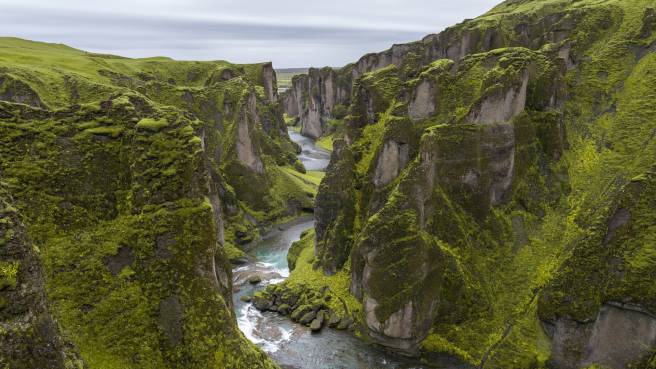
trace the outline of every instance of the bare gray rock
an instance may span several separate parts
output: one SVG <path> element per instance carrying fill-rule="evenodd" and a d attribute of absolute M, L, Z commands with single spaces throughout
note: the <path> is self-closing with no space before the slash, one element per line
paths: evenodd
<path fill-rule="evenodd" d="M 374 177 L 374 185 L 378 188 L 382 187 L 390 183 L 398 176 L 409 161 L 409 148 L 407 144 L 403 144 L 390 140 L 385 143 L 378 157 Z"/>
<path fill-rule="evenodd" d="M 264 167 L 257 146 L 253 141 L 252 136 L 254 129 L 254 125 L 258 124 L 259 118 L 257 113 L 256 98 L 252 92 L 240 115 L 237 125 L 237 135 L 236 146 L 238 159 L 248 168 L 259 174 L 264 173 Z"/>
<path fill-rule="evenodd" d="M 642 308 L 611 303 L 602 306 L 595 321 L 590 323 L 579 323 L 566 318 L 559 318 L 549 333 L 552 338 L 552 352 L 551 361 L 553 366 L 565 369 L 573 369 L 598 365 L 614 369 L 622 369 L 652 353 L 656 346 L 656 317 Z"/>
<path fill-rule="evenodd" d="M 506 122 L 518 115 L 524 110 L 526 102 L 526 98 L 529 75 L 525 70 L 520 83 L 512 86 L 503 92 L 496 93 L 483 99 L 479 106 L 475 108 L 470 112 L 469 121 L 474 123 L 487 124 Z"/>
<path fill-rule="evenodd" d="M 605 305 L 601 309 L 593 327 L 586 349 L 586 356 L 582 363 L 581 367 L 587 367 L 593 364 L 599 364 L 615 369 L 625 368 L 637 359 L 652 353 L 656 345 L 656 318 L 647 314 L 643 311 L 633 310 L 611 305 Z"/>
<path fill-rule="evenodd" d="M 159 323 L 163 329 L 171 345 L 174 346 L 178 344 L 183 338 L 183 314 L 184 310 L 182 305 L 178 296 L 172 295 L 162 300 L 161 299 L 159 309 Z"/>
<path fill-rule="evenodd" d="M 435 112 L 435 104 L 434 89 L 430 82 L 423 80 L 416 88 L 408 106 L 408 112 L 412 120 L 417 120 L 429 117 Z"/>
<path fill-rule="evenodd" d="M 277 84 L 277 78 L 272 63 L 265 63 L 262 67 L 262 79 L 265 92 L 269 102 L 273 102 L 277 101 L 278 97 Z"/>

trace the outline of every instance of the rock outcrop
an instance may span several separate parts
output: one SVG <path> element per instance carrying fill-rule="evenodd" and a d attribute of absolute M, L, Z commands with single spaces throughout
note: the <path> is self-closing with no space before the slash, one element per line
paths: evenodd
<path fill-rule="evenodd" d="M 434 100 L 435 93 L 434 88 L 429 81 L 421 81 L 421 83 L 417 86 L 409 103 L 408 108 L 408 115 L 414 120 L 426 118 L 432 115 L 436 109 Z"/>
<path fill-rule="evenodd" d="M 63 339 L 58 325 L 52 316 L 46 296 L 44 272 L 36 250 L 30 242 L 16 209 L 11 204 L 5 188 L 0 187 L 0 326 L 3 330 L 0 334 L 0 364 L 9 368 L 34 368 L 63 369 L 71 365 L 84 366 L 75 347 L 69 342 Z"/>
<path fill-rule="evenodd" d="M 495 91 L 487 96 L 483 96 L 482 100 L 477 107 L 470 112 L 469 121 L 475 123 L 486 124 L 506 122 L 518 115 L 524 110 L 526 103 L 526 98 L 528 82 L 528 71 L 523 71 L 517 85 L 508 87 L 505 90 Z"/>
<path fill-rule="evenodd" d="M 638 308 L 627 307 L 620 304 L 609 303 L 602 306 L 594 322 L 581 323 L 565 318 L 559 318 L 553 326 L 548 326 L 547 331 L 553 342 L 551 361 L 552 366 L 565 369 L 583 368 L 595 365 L 616 369 L 626 368 L 637 361 L 652 354 L 651 349 L 656 346 L 656 318 L 648 312 Z"/>
<path fill-rule="evenodd" d="M 333 111 L 337 105 L 348 105 L 351 92 L 351 86 L 348 79 L 344 77 L 342 71 L 336 71 L 330 68 L 317 69 L 311 68 L 306 75 L 295 76 L 292 81 L 292 87 L 282 95 L 281 99 L 286 115 L 299 118 L 302 134 L 313 138 L 317 138 L 323 135 L 327 121 L 333 117 Z"/>
<path fill-rule="evenodd" d="M 656 149 L 652 135 L 655 78 L 649 71 L 656 63 L 649 51 L 653 46 L 653 5 L 647 1 L 567 2 L 528 1 L 506 1 L 486 14 L 410 44 L 396 45 L 383 53 L 365 55 L 359 61 L 335 72 L 351 84 L 348 113 L 330 133 L 338 141 L 337 151 L 317 196 L 315 257 L 311 264 L 338 282 L 350 273 L 349 291 L 363 306 L 358 318 L 364 334 L 377 343 L 427 358 L 446 355 L 476 367 L 508 369 L 549 366 L 555 368 L 612 367 L 654 367 L 654 290 L 650 284 L 655 268 L 653 241 L 653 168 Z M 623 342 L 611 345 L 612 332 Z"/>
<path fill-rule="evenodd" d="M 379 188 L 388 184 L 398 176 L 408 163 L 409 159 L 409 148 L 408 144 L 400 143 L 390 140 L 383 145 L 382 151 L 378 157 L 374 174 L 374 185 Z"/>
<path fill-rule="evenodd" d="M 258 115 L 255 95 L 252 92 L 247 99 L 246 104 L 242 107 L 237 124 L 237 129 L 236 146 L 237 156 L 241 163 L 253 171 L 259 174 L 264 174 L 264 168 L 259 151 L 260 146 L 253 142 L 254 125 L 260 124 Z"/>
<path fill-rule="evenodd" d="M 90 54 L 64 46 L 0 38 L 1 47 L 20 57 L 0 63 L 3 82 L 0 91 L 0 179 L 13 208 L 8 206 L 2 192 L 0 223 L 0 365 L 16 368 L 104 367 L 108 363 L 123 368 L 209 367 L 242 369 L 278 367 L 239 332 L 233 313 L 230 255 L 239 254 L 238 245 L 258 238 L 258 227 L 282 216 L 291 216 L 312 202 L 284 167 L 296 162 L 296 150 L 286 133 L 282 114 L 276 103 L 275 75 L 270 64 L 234 65 L 224 62 L 179 62 L 165 59 L 145 64 L 128 58 L 113 58 L 117 63 L 107 63 L 104 55 Z M 51 60 L 49 68 L 31 63 L 58 54 L 68 61 Z M 85 67 L 70 71 L 71 62 Z M 262 215 L 251 216 L 253 208 Z"/>
<path fill-rule="evenodd" d="M 29 105 L 33 107 L 40 108 L 45 107 L 39 96 L 27 83 L 8 75 L 0 75 L 0 101 L 9 101 L 17 103 Z"/>
<path fill-rule="evenodd" d="M 262 82 L 265 92 L 268 101 L 273 103 L 278 100 L 278 95 L 277 80 L 275 71 L 273 67 L 272 63 L 266 63 L 262 65 Z"/>

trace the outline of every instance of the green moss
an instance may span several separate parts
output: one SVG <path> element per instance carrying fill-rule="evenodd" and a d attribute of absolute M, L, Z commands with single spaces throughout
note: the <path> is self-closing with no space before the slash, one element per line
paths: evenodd
<path fill-rule="evenodd" d="M 300 240 L 293 243 L 292 244 L 288 252 L 287 257 L 288 266 L 291 272 L 295 269 L 297 261 L 300 255 L 305 249 L 310 247 L 314 245 L 314 232 L 307 232 L 302 234 Z"/>
<path fill-rule="evenodd" d="M 103 136 L 108 136 L 113 138 L 117 138 L 123 131 L 123 127 L 109 127 L 104 126 L 100 127 L 90 128 L 84 130 L 83 133 L 84 133 Z"/>
<path fill-rule="evenodd" d="M 333 149 L 333 136 L 331 135 L 327 135 L 329 136 L 324 135 L 317 140 L 316 143 L 318 147 L 327 151 L 332 151 Z"/>
<path fill-rule="evenodd" d="M 298 123 L 298 119 L 295 117 L 288 116 L 287 114 L 284 114 L 284 119 L 286 126 L 289 126 L 294 127 Z"/>
<path fill-rule="evenodd" d="M 356 213 L 356 221 L 339 230 L 343 240 L 357 240 L 351 256 L 352 285 L 357 290 L 367 248 L 377 251 L 367 255 L 370 277 L 366 293 L 378 300 L 377 317 L 384 320 L 411 299 L 420 312 L 422 301 L 431 297 L 450 306 L 437 314 L 422 350 L 450 353 L 476 366 L 495 368 L 545 367 L 550 355 L 550 342 L 539 322 L 565 316 L 585 322 L 595 318 L 600 305 L 608 301 L 622 301 L 627 298 L 651 309 L 654 291 L 636 274 L 653 275 L 652 231 L 646 209 L 649 196 L 654 153 L 652 108 L 654 104 L 653 55 L 647 51 L 656 37 L 646 20 L 649 1 L 507 1 L 486 15 L 447 30 L 443 36 L 454 42 L 448 52 L 458 55 L 456 48 L 470 53 L 460 60 L 422 60 L 416 49 L 435 51 L 431 38 L 408 46 L 408 55 L 398 64 L 366 75 L 354 83 L 347 134 L 357 170 L 352 179 L 325 183 L 317 196 L 354 189 L 349 195 L 356 199 L 355 210 L 347 200 L 342 206 L 327 207 L 329 216 L 318 213 L 318 227 L 323 220 L 334 222 Z M 485 148 L 501 142 L 493 127 L 467 126 L 471 112 L 492 97 L 501 96 L 518 83 L 525 72 L 529 77 L 525 111 L 511 121 L 514 146 L 512 180 L 505 200 L 491 206 L 486 183 L 496 178 L 484 172 L 499 160 L 485 155 Z M 383 189 L 373 188 L 373 174 L 382 145 L 389 139 L 409 144 L 411 162 L 400 176 Z M 421 81 L 429 81 L 435 90 L 435 115 L 416 122 L 406 122 L 409 96 Z M 437 293 L 430 290 L 441 283 L 434 281 L 421 288 L 423 276 L 413 274 L 419 262 L 429 260 L 429 265 L 453 265 L 452 283 Z M 618 207 L 630 209 L 632 220 L 616 234 L 617 240 L 603 247 L 609 224 Z M 318 232 L 317 255 L 342 253 L 343 246 L 328 242 L 333 234 Z M 563 42 L 536 38 L 559 25 Z M 476 185 L 462 183 L 470 170 L 477 174 Z M 433 261 L 421 251 L 441 250 Z M 421 144 L 413 144 L 413 137 L 424 135 Z M 517 30 L 519 24 L 527 28 L 526 34 Z M 412 229 L 407 236 L 398 229 Z M 423 288 L 419 297 L 412 291 Z"/>
<path fill-rule="evenodd" d="M 353 87 L 353 102 L 350 109 L 349 125 L 358 128 L 363 127 L 368 124 L 377 122 L 380 118 L 380 115 L 386 112 L 397 96 L 401 87 L 401 81 L 398 75 L 398 68 L 393 64 L 389 66 L 366 74 L 356 81 Z"/>
<path fill-rule="evenodd" d="M 189 367 L 275 368 L 269 358 L 241 335 L 233 319 L 230 285 L 217 285 L 213 270 L 230 273 L 229 258 L 238 255 L 234 234 L 226 237 L 226 249 L 218 247 L 216 216 L 224 217 L 227 231 L 244 228 L 251 237 L 257 237 L 257 228 L 247 218 L 240 198 L 226 182 L 234 174 L 221 171 L 220 163 L 238 115 L 222 114 L 226 104 L 233 108 L 252 91 L 260 92 L 252 80 L 262 67 L 235 68 L 236 78 L 206 84 L 216 69 L 230 64 L 223 62 L 177 62 L 166 58 L 131 59 L 89 54 L 68 47 L 2 38 L 1 75 L 22 81 L 33 102 L 44 101 L 42 108 L 0 101 L 0 107 L 12 117 L 0 120 L 0 165 L 5 183 L 15 201 L 46 270 L 48 305 L 86 364 L 94 368 L 164 368 L 182 365 Z M 276 195 L 277 217 L 287 209 L 288 200 L 303 198 L 310 207 L 312 199 L 297 189 L 317 182 L 312 174 L 306 182 L 291 180 L 277 164 L 286 165 L 294 155 L 292 144 L 279 133 L 269 135 L 260 128 L 257 139 L 266 146 L 265 157 L 268 172 L 287 178 L 279 180 L 287 195 Z M 274 107 L 257 100 L 258 110 L 272 123 L 283 124 Z M 18 265 L 3 265 L 2 283 L 11 286 Z M 217 205 L 225 203 L 226 207 L 213 209 L 209 198 Z"/>
<path fill-rule="evenodd" d="M 20 265 L 19 261 L 10 262 L 4 261 L 0 261 L 0 290 L 8 288 L 9 289 L 15 289 L 17 281 L 17 276 Z"/>
<path fill-rule="evenodd" d="M 159 131 L 169 125 L 168 121 L 164 119 L 158 119 L 144 118 L 139 121 L 136 125 L 137 129 L 155 132 Z"/>
<path fill-rule="evenodd" d="M 330 308 L 344 316 L 351 315 L 362 321 L 364 320 L 363 312 L 361 303 L 349 293 L 350 271 L 348 267 L 343 269 L 333 276 L 327 276 L 319 269 L 314 268 L 314 232 L 309 232 L 297 243 L 294 251 L 299 253 L 296 257 L 295 265 L 288 279 L 284 282 L 284 286 L 293 290 L 306 289 L 313 291 L 319 291 L 327 287 L 329 291 L 335 297 L 326 302 Z M 292 254 L 292 259 L 296 256 Z"/>
<path fill-rule="evenodd" d="M 469 354 L 453 344 L 443 337 L 437 334 L 430 334 L 422 343 L 422 349 L 431 352 L 438 352 L 448 354 L 457 357 L 466 362 L 476 362 Z"/>
<path fill-rule="evenodd" d="M 224 244 L 224 248 L 227 256 L 229 260 L 233 261 L 244 257 L 245 256 L 246 256 L 245 252 L 241 250 L 231 243 L 228 242 Z"/>

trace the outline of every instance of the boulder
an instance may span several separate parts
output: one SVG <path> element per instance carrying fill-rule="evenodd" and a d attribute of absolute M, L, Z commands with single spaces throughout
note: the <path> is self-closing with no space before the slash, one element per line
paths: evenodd
<path fill-rule="evenodd" d="M 319 332 L 323 326 L 323 320 L 318 319 L 314 319 L 310 325 L 310 328 L 312 332 Z"/>
<path fill-rule="evenodd" d="M 278 307 L 277 311 L 282 315 L 288 315 L 290 311 L 291 307 L 287 304 L 282 304 Z"/>
<path fill-rule="evenodd" d="M 314 312 L 310 306 L 306 305 L 301 305 L 303 306 L 300 306 L 296 309 L 294 311 L 291 315 L 291 319 L 296 322 L 300 321 L 302 317 L 304 317 L 306 314 L 310 312 Z M 314 319 L 314 316 L 311 318 Z"/>
<path fill-rule="evenodd" d="M 331 312 L 329 315 L 328 322 L 329 323 L 327 323 L 329 327 L 333 328 L 337 327 L 340 322 L 341 322 L 341 318 L 335 312 Z"/>
<path fill-rule="evenodd" d="M 248 278 L 248 283 L 255 285 L 261 283 L 262 279 L 261 276 L 257 275 L 253 275 Z"/>
<path fill-rule="evenodd" d="M 352 318 L 350 317 L 346 317 L 339 322 L 336 327 L 339 330 L 344 330 L 348 329 L 352 326 L 354 322 Z"/>
<path fill-rule="evenodd" d="M 300 318 L 299 323 L 304 325 L 308 325 L 317 317 L 317 313 L 313 311 L 309 311 L 309 312 L 305 314 Z"/>
<path fill-rule="evenodd" d="M 267 298 L 262 296 L 257 296 L 257 295 L 252 298 L 252 302 L 253 304 L 256 308 L 257 309 L 261 311 L 266 311 L 273 305 L 271 301 Z"/>

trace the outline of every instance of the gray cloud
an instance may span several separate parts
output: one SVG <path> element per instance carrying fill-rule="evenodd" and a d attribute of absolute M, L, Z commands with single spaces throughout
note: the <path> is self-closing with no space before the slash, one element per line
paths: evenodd
<path fill-rule="evenodd" d="M 365 53 L 383 50 L 395 43 L 412 41 L 491 8 L 494 0 L 447 0 L 438 3 L 419 0 L 407 0 L 402 3 L 393 0 L 363 1 L 353 4 L 344 0 L 335 0 L 331 3 L 309 4 L 294 0 L 282 0 L 278 2 L 244 1 L 240 2 L 195 0 L 187 2 L 119 0 L 104 2 L 69 0 L 54 3 L 41 0 L 27 0 L 18 5 L 3 4 L 0 0 L 0 35 L 21 37 L 51 42 L 60 42 L 87 50 L 136 57 L 163 55 L 175 58 L 204 60 L 223 59 L 235 62 L 252 62 L 272 60 L 277 67 L 340 65 L 356 60 Z"/>

